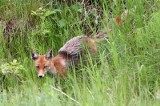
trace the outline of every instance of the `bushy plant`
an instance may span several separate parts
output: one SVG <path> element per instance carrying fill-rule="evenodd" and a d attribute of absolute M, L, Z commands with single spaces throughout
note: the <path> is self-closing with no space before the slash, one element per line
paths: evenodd
<path fill-rule="evenodd" d="M 1 63 L 0 68 L 0 79 L 1 79 L 0 81 L 2 86 L 0 87 L 4 87 L 7 88 L 11 85 L 14 86 L 18 84 L 23 82 L 24 80 L 22 73 L 26 70 L 25 69 L 21 63 L 19 63 L 15 58 L 13 61 L 4 63 Z"/>

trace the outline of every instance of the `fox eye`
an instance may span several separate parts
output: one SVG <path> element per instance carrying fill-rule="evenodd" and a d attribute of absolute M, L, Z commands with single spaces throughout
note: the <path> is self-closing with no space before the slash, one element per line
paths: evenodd
<path fill-rule="evenodd" d="M 37 69 L 39 69 L 39 66 L 36 66 Z"/>
<path fill-rule="evenodd" d="M 48 66 L 44 66 L 44 68 L 48 68 Z"/>

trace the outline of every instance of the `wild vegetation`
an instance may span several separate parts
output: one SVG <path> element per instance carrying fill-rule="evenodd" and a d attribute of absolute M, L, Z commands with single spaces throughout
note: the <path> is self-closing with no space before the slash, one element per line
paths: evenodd
<path fill-rule="evenodd" d="M 10 106 L 11 105 L 23 105 L 30 106 L 41 105 L 54 106 L 65 105 L 72 106 L 70 105 L 93 106 L 105 106 L 109 105 L 114 106 L 118 106 L 122 105 L 127 106 L 159 106 L 160 102 L 160 23 L 160 10 L 160 4 L 159 0 L 109 0 L 69 0 L 67 1 L 59 0 L 0 0 L 0 70 L 0 105 Z M 62 45 L 74 36 L 87 34 L 88 36 L 92 36 L 101 31 L 107 32 L 108 38 L 98 43 L 98 63 L 92 61 L 92 57 L 88 55 L 89 63 L 85 66 L 81 65 L 78 69 L 68 69 L 66 78 L 58 78 L 58 87 L 55 87 L 55 79 L 48 75 L 41 79 L 37 77 L 37 73 L 31 58 L 31 52 L 35 51 L 41 54 L 45 54 L 48 50 L 52 49 L 55 56 Z M 128 10 L 128 14 L 123 20 L 121 19 L 119 25 L 113 21 L 115 17 L 120 17 L 126 9 Z"/>

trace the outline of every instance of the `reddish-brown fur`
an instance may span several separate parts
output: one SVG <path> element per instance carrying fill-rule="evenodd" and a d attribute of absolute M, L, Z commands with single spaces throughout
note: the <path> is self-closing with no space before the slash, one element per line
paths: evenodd
<path fill-rule="evenodd" d="M 63 76 L 62 77 L 66 76 L 66 71 L 67 67 L 69 67 L 73 65 L 72 62 L 75 62 L 75 66 L 76 65 L 78 64 L 77 60 L 73 60 L 76 59 L 77 59 L 77 57 L 75 58 L 71 56 L 73 55 L 67 54 L 67 49 L 66 51 L 62 52 L 59 51 L 59 54 L 57 56 L 53 57 L 52 56 L 52 51 L 50 51 L 45 55 L 39 55 L 36 53 L 32 53 L 32 58 L 34 61 L 36 68 L 37 66 L 38 76 L 40 77 L 44 77 L 45 73 L 47 70 L 51 70 L 51 72 L 59 76 Z M 93 39 L 86 36 L 83 36 L 82 39 L 79 35 L 77 38 L 75 36 L 75 39 L 80 39 L 77 43 L 82 42 L 85 47 L 87 47 L 89 51 L 92 54 L 90 55 L 94 55 L 96 52 L 96 44 L 94 40 Z M 83 55 L 87 55 L 85 53 L 83 54 L 82 52 L 85 52 L 85 48 L 82 48 L 82 50 L 81 49 L 78 51 L 82 51 L 81 52 L 78 53 L 81 53 L 80 55 L 82 55 L 82 57 L 86 57 Z M 76 46 L 76 43 L 77 42 L 73 42 L 74 45 L 72 45 L 72 41 L 69 41 L 70 44 L 71 42 L 71 46 L 72 46 L 79 47 L 83 46 L 81 45 Z M 69 48 L 68 45 L 66 46 Z M 66 42 L 65 46 L 67 44 Z M 75 48 L 70 48 L 73 49 Z M 68 52 L 69 51 L 71 50 L 68 50 Z M 77 50 L 79 49 L 75 49 Z"/>
<path fill-rule="evenodd" d="M 50 68 L 51 66 L 51 69 L 55 71 L 55 73 L 59 74 L 57 75 L 64 77 L 62 76 L 66 76 L 66 66 L 62 64 L 63 59 L 65 62 L 66 58 L 65 58 L 61 55 L 56 55 L 58 56 L 53 57 L 51 61 Z"/>

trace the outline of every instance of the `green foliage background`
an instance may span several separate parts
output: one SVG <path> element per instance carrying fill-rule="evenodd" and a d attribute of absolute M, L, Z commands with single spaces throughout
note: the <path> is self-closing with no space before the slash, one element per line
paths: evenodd
<path fill-rule="evenodd" d="M 101 12 L 89 11 L 91 9 L 83 8 L 85 3 L 71 0 L 66 1 L 58 0 L 51 1 L 47 0 L 1 0 L 0 3 L 0 69 L 0 105 L 44 105 L 50 106 L 57 105 L 80 105 L 84 106 L 93 105 L 104 105 L 119 106 L 121 105 L 130 106 L 134 105 L 139 106 L 147 105 L 149 106 L 153 105 L 158 106 L 160 103 L 160 23 L 160 10 L 160 2 L 157 0 L 129 0 L 125 1 L 121 0 L 105 1 L 107 0 L 90 0 L 90 5 L 95 6 Z M 98 47 L 98 58 L 100 64 L 91 63 L 92 57 L 88 56 L 90 61 L 87 66 L 82 66 L 77 70 L 71 69 L 67 71 L 67 77 L 63 79 L 59 78 L 58 81 L 58 88 L 55 88 L 54 84 L 54 80 L 52 77 L 48 76 L 42 79 L 37 78 L 37 74 L 30 55 L 31 51 L 35 51 L 41 54 L 45 53 L 51 49 L 54 51 L 54 55 L 56 55 L 60 47 L 71 38 L 78 35 L 88 34 L 90 37 L 92 33 L 96 34 L 96 28 L 99 31 L 103 30 L 108 32 L 109 39 L 99 42 Z M 109 21 L 111 17 L 116 17 L 121 15 L 125 9 L 127 8 L 129 12 L 128 16 L 125 20 L 125 24 L 118 27 L 118 25 L 112 21 Z M 9 37 L 3 32 L 7 26 L 11 26 L 9 32 Z M 108 26 L 112 27 L 112 31 L 108 31 Z M 97 19 L 96 16 L 99 16 L 99 12 L 102 16 Z M 112 15 L 108 12 L 112 9 Z"/>

